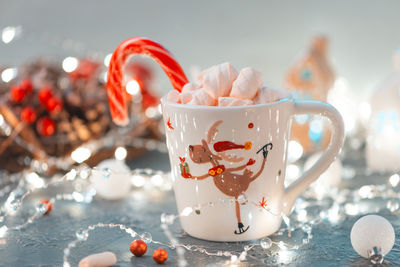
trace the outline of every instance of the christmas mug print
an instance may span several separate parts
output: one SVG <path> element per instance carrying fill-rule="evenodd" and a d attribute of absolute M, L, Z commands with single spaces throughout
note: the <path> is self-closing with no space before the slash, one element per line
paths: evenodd
<path fill-rule="evenodd" d="M 247 167 L 255 163 L 254 158 L 249 158 L 247 162 L 238 166 L 227 168 L 220 161 L 225 161 L 229 163 L 239 163 L 244 160 L 243 156 L 239 158 L 231 154 L 227 156 L 226 151 L 230 150 L 241 149 L 250 150 L 253 144 L 249 141 L 243 145 L 239 145 L 229 141 L 221 141 L 213 143 L 213 148 L 215 153 L 211 151 L 210 146 L 215 139 L 218 132 L 218 127 L 223 121 L 217 121 L 209 128 L 207 135 L 207 139 L 202 139 L 201 144 L 193 145 L 189 145 L 188 149 L 190 158 L 194 164 L 211 164 L 212 166 L 207 173 L 199 176 L 194 176 L 188 172 L 188 164 L 181 159 L 181 177 L 197 180 L 202 180 L 208 178 L 212 178 L 216 187 L 224 194 L 235 199 L 235 209 L 238 225 L 238 229 L 233 232 L 236 234 L 242 234 L 248 230 L 249 226 L 245 227 L 241 220 L 239 197 L 246 192 L 251 182 L 257 179 L 264 170 L 269 149 L 273 147 L 272 143 L 265 144 L 257 153 L 262 151 L 263 158 L 261 167 L 255 174 Z"/>
<path fill-rule="evenodd" d="M 289 215 L 297 197 L 327 169 L 339 152 L 343 144 L 344 134 L 343 120 L 335 108 L 324 102 L 295 100 L 285 92 L 268 89 L 267 98 L 272 101 L 254 103 L 246 98 L 248 106 L 232 106 L 233 102 L 244 103 L 239 99 L 229 99 L 231 106 L 199 106 L 200 96 L 194 97 L 197 104 L 180 104 L 168 101 L 166 96 L 161 99 L 162 109 L 176 201 L 183 229 L 192 236 L 212 241 L 243 241 L 261 238 L 277 231 L 281 225 L 282 214 Z M 111 115 L 115 123 L 122 126 L 129 123 L 128 105 L 124 83 L 124 67 L 129 57 L 136 54 L 146 55 L 154 59 L 166 73 L 174 89 L 170 100 L 177 96 L 189 82 L 182 68 L 169 51 L 153 40 L 141 37 L 133 37 L 122 42 L 113 53 L 109 65 L 107 79 L 107 90 Z M 292 117 L 297 114 L 315 114 L 327 117 L 332 125 L 332 134 L 329 145 L 318 161 L 292 184 L 285 188 L 284 181 L 287 158 L 287 148 Z M 229 64 L 223 64 L 213 69 L 222 71 L 232 85 L 232 92 L 237 98 L 245 97 L 254 98 L 260 85 L 261 74 L 249 68 L 244 68 L 238 75 Z M 209 100 L 206 92 L 200 92 L 203 102 Z M 222 91 L 223 87 L 215 87 L 216 91 Z M 215 82 L 221 85 L 217 74 Z M 235 91 L 231 78 L 235 78 Z"/>
<path fill-rule="evenodd" d="M 295 100 L 288 95 L 283 95 L 280 100 L 272 103 L 249 106 L 224 107 L 185 105 L 169 102 L 165 97 L 161 100 L 174 189 L 182 227 L 189 234 L 198 238 L 214 241 L 243 241 L 261 238 L 272 234 L 278 230 L 281 224 L 283 214 L 289 215 L 296 199 L 330 164 L 339 152 L 343 144 L 344 133 L 343 122 L 339 113 L 330 105 L 322 102 Z M 284 188 L 284 182 L 287 157 L 287 145 L 289 140 L 291 119 L 295 114 L 316 114 L 325 116 L 331 121 L 333 132 L 330 145 L 315 165 L 288 187 Z"/>

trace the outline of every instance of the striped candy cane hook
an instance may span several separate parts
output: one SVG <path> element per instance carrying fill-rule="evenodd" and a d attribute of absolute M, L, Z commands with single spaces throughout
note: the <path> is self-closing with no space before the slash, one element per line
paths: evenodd
<path fill-rule="evenodd" d="M 174 58 L 171 53 L 158 43 L 149 39 L 141 37 L 134 37 L 126 40 L 121 43 L 114 52 L 109 65 L 107 81 L 107 91 L 111 114 L 114 122 L 119 125 L 127 125 L 129 121 L 128 112 L 126 102 L 125 87 L 123 83 L 123 70 L 126 62 L 129 57 L 135 54 L 139 54 L 148 56 L 155 60 L 161 67 L 169 78 L 174 88 L 180 92 L 182 88 L 188 81 L 187 77 L 178 62 Z"/>

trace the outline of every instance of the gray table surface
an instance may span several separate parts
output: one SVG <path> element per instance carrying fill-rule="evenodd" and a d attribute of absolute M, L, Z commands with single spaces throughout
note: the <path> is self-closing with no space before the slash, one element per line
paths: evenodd
<path fill-rule="evenodd" d="M 145 195 L 143 191 L 135 191 L 128 197 L 121 201 L 107 201 L 96 198 L 89 204 L 79 204 L 74 202 L 58 201 L 50 215 L 41 218 L 21 231 L 13 231 L 7 233 L 5 245 L 0 245 L 0 266 L 62 266 L 63 250 L 69 242 L 75 239 L 75 232 L 80 229 L 99 222 L 108 223 L 121 223 L 134 228 L 138 233 L 151 232 L 154 240 L 168 242 L 160 227 L 159 219 L 162 212 L 173 213 L 177 212 L 172 191 L 160 192 L 160 191 Z M 347 217 L 342 223 L 334 225 L 329 222 L 323 222 L 313 227 L 313 237 L 310 243 L 295 253 L 287 266 L 369 266 L 368 261 L 358 256 L 351 246 L 349 236 L 352 225 L 360 216 Z M 89 254 L 105 251 L 112 251 L 117 255 L 118 261 L 117 266 L 156 266 L 150 253 L 140 258 L 134 257 L 128 250 L 131 238 L 119 229 L 99 229 L 93 231 L 86 242 L 82 242 L 72 249 L 69 259 L 72 266 L 76 266 L 80 259 Z M 240 252 L 246 243 L 226 243 L 208 242 L 189 237 L 182 232 L 180 225 L 177 221 L 171 228 L 174 235 L 183 243 L 201 245 L 212 251 L 227 250 Z M 168 155 L 156 152 L 149 152 L 143 156 L 128 162 L 131 168 L 148 167 L 168 171 L 169 167 Z M 186 252 L 185 256 L 190 266 L 223 266 L 229 259 L 225 257 L 212 257 L 196 252 Z M 254 266 L 279 265 L 276 256 L 268 254 L 259 247 L 250 252 L 247 260 L 239 266 Z M 14 223 L 27 217 L 32 210 L 29 200 L 53 196 L 58 192 L 65 192 L 69 190 L 65 185 L 44 192 L 40 192 L 29 197 L 21 209 L 20 214 L 13 219 Z M 359 175 L 350 180 L 344 181 L 345 186 L 349 188 L 357 188 L 360 184 L 381 183 L 389 176 L 376 174 L 368 177 Z M 394 215 L 386 210 L 377 212 L 386 217 L 394 226 L 397 236 L 400 236 L 400 219 L 398 215 Z M 400 266 L 400 253 L 398 249 L 387 255 L 385 266 Z M 356 166 L 359 171 L 365 167 L 357 155 L 353 155 L 343 163 Z M 164 266 L 177 266 L 176 255 L 174 250 L 166 248 L 170 257 Z M 151 244 L 149 251 L 156 249 L 157 245 Z"/>

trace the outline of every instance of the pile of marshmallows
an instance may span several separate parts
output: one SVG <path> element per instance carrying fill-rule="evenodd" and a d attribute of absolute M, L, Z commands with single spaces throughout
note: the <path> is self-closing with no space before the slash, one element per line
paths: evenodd
<path fill-rule="evenodd" d="M 283 91 L 264 87 L 261 77 L 261 73 L 250 67 L 244 68 L 238 73 L 236 69 L 229 63 L 225 63 L 217 65 L 205 70 L 199 75 L 197 83 L 187 83 L 182 89 L 181 93 L 175 90 L 169 92 L 167 96 L 168 100 L 175 103 L 195 105 L 216 106 L 237 106 L 261 104 L 274 102 L 282 98 L 286 95 Z"/>

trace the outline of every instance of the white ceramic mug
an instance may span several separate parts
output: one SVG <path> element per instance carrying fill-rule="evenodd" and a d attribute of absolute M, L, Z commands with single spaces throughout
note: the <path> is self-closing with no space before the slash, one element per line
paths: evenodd
<path fill-rule="evenodd" d="M 337 110 L 329 104 L 323 102 L 295 100 L 288 96 L 274 103 L 249 106 L 221 107 L 186 105 L 169 102 L 165 96 L 162 100 L 162 105 L 175 195 L 182 227 L 190 236 L 213 241 L 241 241 L 257 239 L 273 234 L 280 228 L 283 214 L 289 215 L 297 197 L 327 169 L 339 152 L 343 144 L 344 136 L 343 120 Z M 291 117 L 298 114 L 312 114 L 323 115 L 329 119 L 333 127 L 330 144 L 319 160 L 307 171 L 286 189 L 284 185 L 288 143 L 290 135 Z"/>

